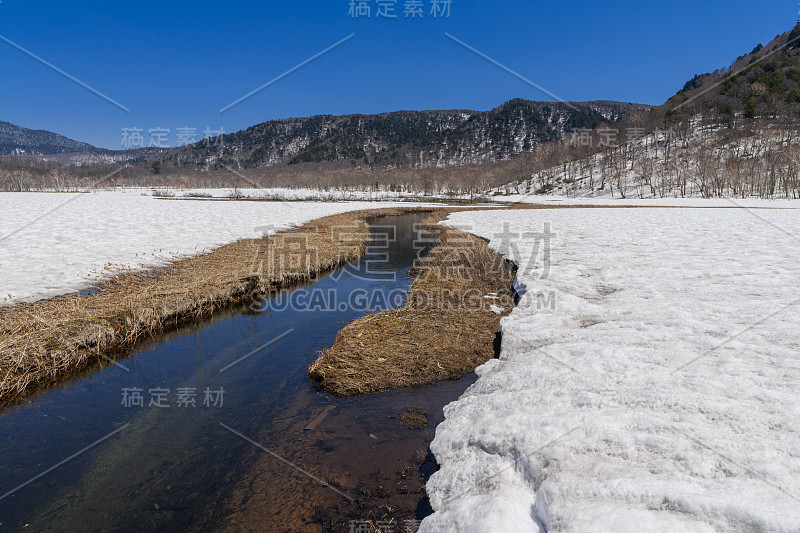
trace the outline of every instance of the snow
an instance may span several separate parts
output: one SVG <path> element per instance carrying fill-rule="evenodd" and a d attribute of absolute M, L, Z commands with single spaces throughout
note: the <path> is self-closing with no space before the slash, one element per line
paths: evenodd
<path fill-rule="evenodd" d="M 707 199 L 695 197 L 679 198 L 622 198 L 606 196 L 596 197 L 568 197 L 561 195 L 516 194 L 491 197 L 497 203 L 517 203 L 548 206 L 581 206 L 646 207 L 686 207 L 709 208 L 749 208 L 772 209 L 800 209 L 800 200 L 796 199 L 724 198 L 713 198 Z"/>
<path fill-rule="evenodd" d="M 398 203 L 352 202 L 335 203 L 273 202 L 245 202 L 157 199 L 138 191 L 97 191 L 90 193 L 0 193 L 0 301 L 0 305 L 41 299 L 84 289 L 119 270 L 163 265 L 179 257 L 195 255 L 238 240 L 257 237 L 305 223 L 313 219 L 354 210 L 393 206 Z"/>
<path fill-rule="evenodd" d="M 478 379 L 460 399 L 445 408 L 446 420 L 438 426 L 431 449 L 441 467 L 425 485 L 435 512 L 422 523 L 421 532 L 475 531 L 510 532 L 800 531 L 800 344 L 796 330 L 800 319 L 800 231 L 800 211 L 788 209 L 607 209 L 599 208 L 456 213 L 446 222 L 490 239 L 492 247 L 519 263 L 518 282 L 525 292 L 518 307 L 502 321 L 502 355 L 477 369 Z M 553 233 L 548 260 L 542 235 L 547 222 Z"/>
<path fill-rule="evenodd" d="M 371 201 L 404 199 L 409 197 L 409 193 L 404 193 L 399 191 L 377 190 L 361 190 L 354 188 L 332 188 L 328 190 L 305 188 L 289 188 L 271 187 L 269 188 L 201 188 L 181 189 L 165 188 L 139 189 L 155 196 L 162 195 L 179 198 L 188 197 L 230 198 L 234 196 L 245 198 L 314 201 L 328 201 L 332 202 L 347 201 Z"/>
<path fill-rule="evenodd" d="M 377 189 L 367 186 L 362 188 L 354 187 L 331 187 L 327 189 L 270 187 L 266 188 L 189 188 L 185 189 L 175 188 L 153 188 L 149 189 L 131 188 L 127 190 L 143 192 L 148 195 L 181 198 L 246 198 L 259 199 L 339 202 L 344 201 L 430 201 L 453 200 L 472 200 L 474 195 L 464 193 L 442 192 L 424 195 L 420 193 L 397 190 L 393 191 L 383 188 Z"/>
<path fill-rule="evenodd" d="M 615 200 L 642 199 L 653 205 L 669 204 L 689 198 L 731 198 L 738 201 L 762 198 L 782 199 L 798 197 L 797 176 L 798 146 L 792 142 L 794 131 L 781 128 L 765 128 L 743 136 L 733 135 L 725 124 L 703 124 L 700 118 L 689 131 L 664 131 L 649 134 L 640 139 L 613 146 L 591 156 L 571 161 L 535 172 L 529 178 L 494 188 L 488 192 L 495 200 L 529 203 L 595 200 L 608 204 Z M 550 191 L 540 195 L 536 191 Z"/>

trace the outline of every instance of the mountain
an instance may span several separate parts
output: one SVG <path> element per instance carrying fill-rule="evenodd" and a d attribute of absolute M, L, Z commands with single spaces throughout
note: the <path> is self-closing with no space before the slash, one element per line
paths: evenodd
<path fill-rule="evenodd" d="M 634 110 L 650 108 L 644 105 L 605 101 L 570 103 L 536 102 L 516 98 L 490 111 L 451 110 L 437 111 L 402 111 L 372 115 L 318 116 L 267 121 L 238 132 L 172 150 L 161 156 L 163 162 L 176 167 L 201 170 L 216 170 L 228 167 L 240 169 L 306 163 L 312 163 L 325 168 L 369 167 L 375 168 L 422 167 L 426 168 L 492 162 L 508 159 L 517 154 L 531 151 L 533 146 L 543 142 L 560 139 L 577 128 L 593 128 L 603 123 L 612 122 Z"/>
<path fill-rule="evenodd" d="M 728 67 L 700 75 L 696 75 L 684 85 L 682 89 L 665 104 L 668 115 L 686 117 L 700 114 L 722 120 L 732 126 L 734 119 L 739 118 L 751 119 L 755 118 L 793 120 L 800 118 L 800 23 L 794 29 L 778 36 L 765 46 L 759 43 L 749 54 L 742 55 Z"/>
<path fill-rule="evenodd" d="M 96 164 L 118 164 L 124 166 L 137 164 L 156 157 L 166 150 L 162 148 L 150 147 L 122 150 L 112 150 L 96 147 L 87 143 L 76 141 L 55 133 L 44 130 L 32 130 L 11 123 L 0 121 L 0 156 L 14 155 L 31 156 L 37 159 L 55 162 L 64 165 L 86 166 Z"/>
<path fill-rule="evenodd" d="M 73 140 L 53 132 L 42 130 L 32 130 L 6 122 L 0 121 L 0 155 L 37 155 L 60 154 L 79 152 L 97 153 L 105 151 L 89 144 Z"/>
<path fill-rule="evenodd" d="M 800 121 L 800 27 L 799 23 L 794 29 L 778 36 L 766 45 L 758 44 L 750 53 L 740 56 L 728 67 L 693 77 L 663 105 L 648 111 L 633 111 L 612 126 L 620 132 L 635 128 L 639 130 L 633 138 L 623 136 L 618 143 L 600 144 L 594 131 L 594 143 L 574 147 L 566 143 L 552 143 L 526 158 L 525 175 L 494 190 L 494 194 L 559 194 L 577 197 L 666 198 L 676 197 L 733 198 L 800 198 L 800 138 L 797 134 Z"/>

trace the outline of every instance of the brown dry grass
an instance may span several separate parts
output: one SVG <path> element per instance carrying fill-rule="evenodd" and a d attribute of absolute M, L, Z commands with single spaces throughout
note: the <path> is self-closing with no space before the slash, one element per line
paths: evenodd
<path fill-rule="evenodd" d="M 421 409 L 409 409 L 392 417 L 403 427 L 414 430 L 419 430 L 428 427 L 429 423 L 429 417 L 428 413 Z"/>
<path fill-rule="evenodd" d="M 494 356 L 494 345 L 501 317 L 507 315 L 513 307 L 511 288 L 514 277 L 513 266 L 491 250 L 483 240 L 455 229 L 434 226 L 439 233 L 439 242 L 417 266 L 407 305 L 403 308 L 368 315 L 353 322 L 341 330 L 331 348 L 320 352 L 319 358 L 309 368 L 309 376 L 324 390 L 341 398 L 401 387 L 416 386 L 464 376 Z M 500 316 L 490 309 L 490 304 L 498 303 L 505 308 Z M 499 301 L 483 298 L 491 292 L 501 297 Z M 442 219 L 438 213 L 429 219 L 432 223 Z"/>
<path fill-rule="evenodd" d="M 307 225 L 267 238 L 241 241 L 221 247 L 208 254 L 180 260 L 166 267 L 116 276 L 104 285 L 100 293 L 86 296 L 70 295 L 0 309 L 0 406 L 17 403 L 32 393 L 74 374 L 91 364 L 99 362 L 109 363 L 140 339 L 208 315 L 221 308 L 245 301 L 256 291 L 267 291 L 305 281 L 319 273 L 331 270 L 363 255 L 369 237 L 368 222 L 379 217 L 429 209 L 404 207 L 359 211 L 321 218 Z"/>

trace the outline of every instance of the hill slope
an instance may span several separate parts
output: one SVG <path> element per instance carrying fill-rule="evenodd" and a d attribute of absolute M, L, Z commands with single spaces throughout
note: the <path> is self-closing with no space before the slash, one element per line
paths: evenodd
<path fill-rule="evenodd" d="M 739 57 L 731 66 L 694 77 L 663 105 L 648 111 L 632 111 L 613 126 L 620 134 L 619 143 L 598 144 L 596 131 L 590 147 L 576 147 L 566 143 L 550 143 L 529 159 L 525 178 L 497 189 L 497 193 L 529 195 L 558 194 L 582 197 L 719 197 L 800 198 L 800 140 L 797 134 L 800 117 L 800 27 L 800 23 L 792 30 L 778 36 L 766 46 L 759 44 L 750 53 Z M 639 126 L 641 135 L 630 138 L 628 130 Z"/>
<path fill-rule="evenodd" d="M 749 54 L 742 55 L 730 66 L 713 72 L 695 76 L 685 84 L 681 90 L 666 103 L 665 107 L 682 116 L 701 114 L 714 116 L 730 123 L 737 117 L 794 120 L 800 118 L 800 23 L 792 31 L 779 35 L 765 46 L 759 43 Z"/>
<path fill-rule="evenodd" d="M 538 143 L 559 139 L 576 128 L 593 128 L 605 122 L 611 122 L 635 110 L 649 107 L 635 104 L 603 101 L 578 103 L 533 102 L 516 98 L 490 111 L 449 110 L 439 111 L 402 111 L 373 115 L 318 116 L 268 121 L 238 132 L 222 136 L 212 143 L 202 141 L 170 152 L 162 160 L 178 167 L 209 170 L 222 168 L 227 165 L 242 169 L 286 164 L 315 163 L 331 168 L 354 167 L 388 168 L 405 167 L 438 167 L 499 161 L 530 150 Z"/>
<path fill-rule="evenodd" d="M 20 154 L 41 155 L 81 152 L 97 153 L 104 151 L 89 144 L 73 140 L 58 134 L 44 130 L 32 130 L 6 122 L 0 121 L 0 155 Z"/>

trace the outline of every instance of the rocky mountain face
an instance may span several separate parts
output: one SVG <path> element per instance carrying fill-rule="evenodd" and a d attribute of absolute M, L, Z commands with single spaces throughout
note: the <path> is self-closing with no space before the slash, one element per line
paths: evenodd
<path fill-rule="evenodd" d="M 37 155 L 60 154 L 80 152 L 98 153 L 102 150 L 86 143 L 79 142 L 49 131 L 28 129 L 6 122 L 0 121 L 0 155 Z"/>
<path fill-rule="evenodd" d="M 331 168 L 356 167 L 384 168 L 417 167 L 427 168 L 500 161 L 530 150 L 538 143 L 562 138 L 576 129 L 593 128 L 605 122 L 612 122 L 634 110 L 649 107 L 635 104 L 604 101 L 573 103 L 537 102 L 515 99 L 487 112 L 460 110 L 432 111 L 403 111 L 374 115 L 318 116 L 268 121 L 241 131 L 169 151 L 160 157 L 164 162 L 178 167 L 199 170 L 214 170 L 229 167 L 241 169 L 270 166 L 312 163 Z"/>

